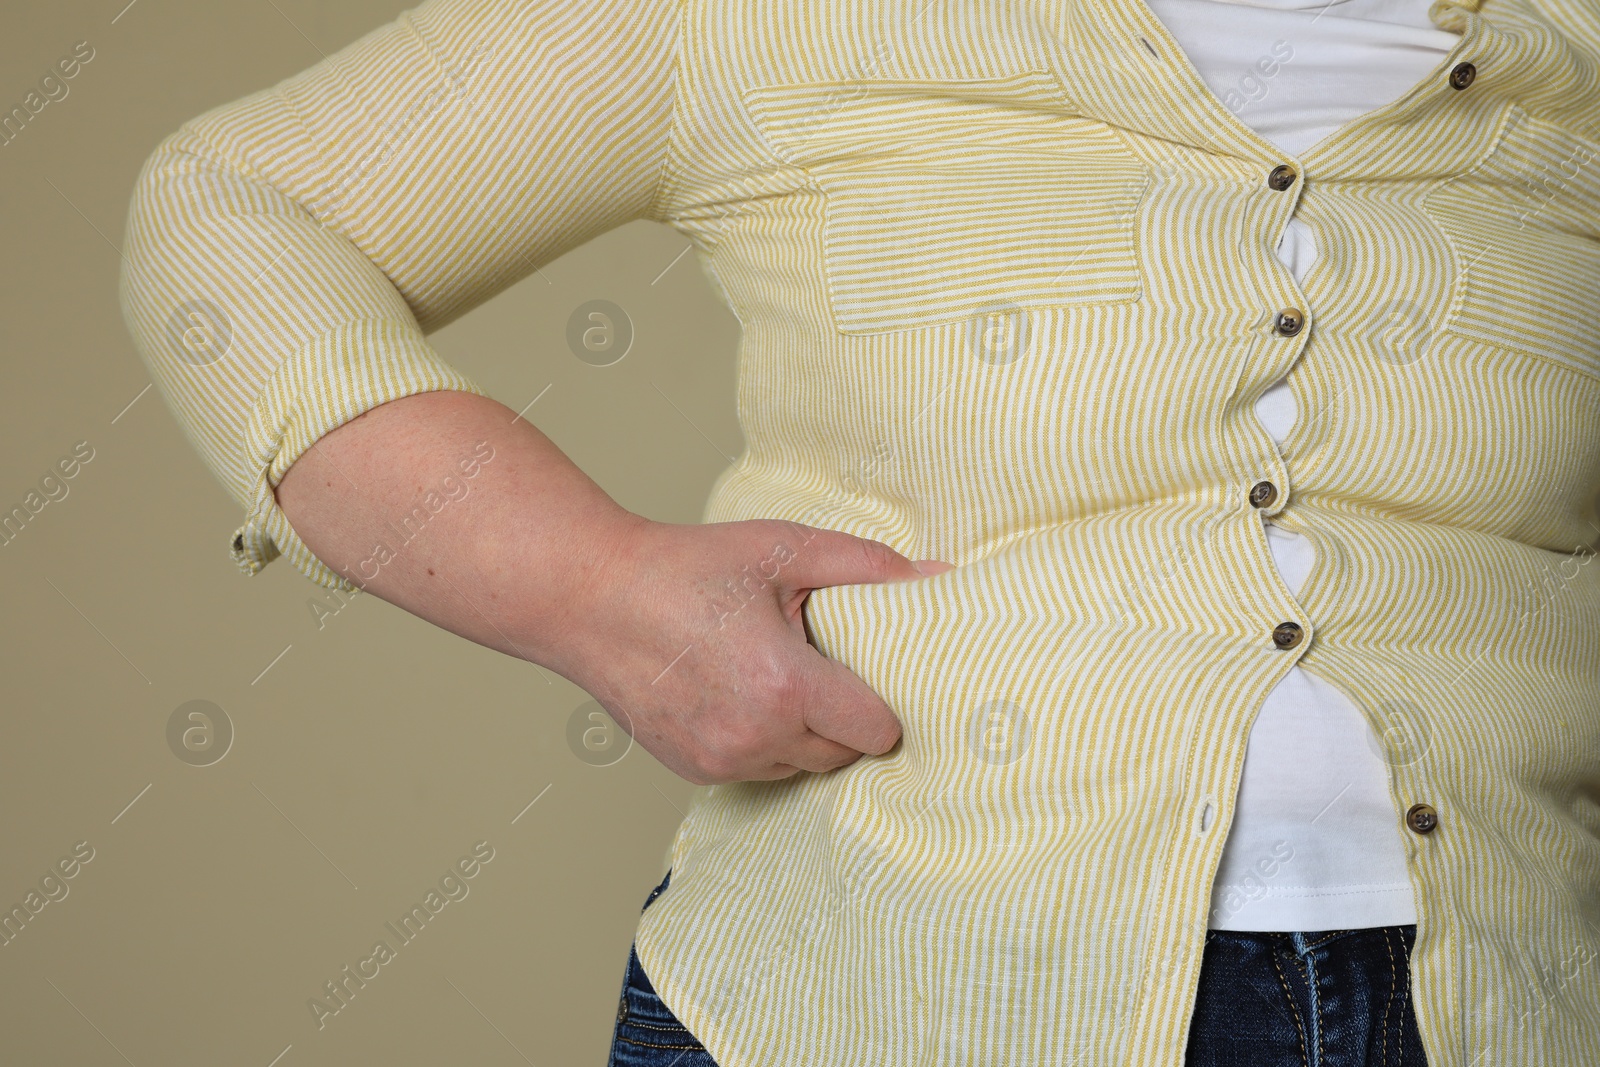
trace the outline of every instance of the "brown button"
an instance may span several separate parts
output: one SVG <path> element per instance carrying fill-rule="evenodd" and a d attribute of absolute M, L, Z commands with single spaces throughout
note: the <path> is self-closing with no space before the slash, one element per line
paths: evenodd
<path fill-rule="evenodd" d="M 1280 649 L 1287 649 L 1295 647 L 1303 640 L 1303 630 L 1298 624 L 1292 621 L 1287 621 L 1279 624 L 1274 628 L 1272 636 L 1275 646 Z"/>
<path fill-rule="evenodd" d="M 1264 480 L 1252 486 L 1249 493 L 1249 501 L 1254 507 L 1261 508 L 1270 506 L 1277 499 L 1278 491 L 1272 482 Z"/>
<path fill-rule="evenodd" d="M 1449 74 L 1449 83 L 1454 90 L 1463 90 L 1469 87 L 1475 79 L 1476 71 L 1474 64 L 1467 62 L 1463 62 L 1456 65 Z"/>
<path fill-rule="evenodd" d="M 1294 183 L 1297 177 L 1295 170 L 1287 165 L 1277 165 L 1269 174 L 1267 181 L 1270 188 L 1276 191 L 1284 191 L 1289 189 Z"/>
<path fill-rule="evenodd" d="M 1426 834 L 1432 832 L 1438 824 L 1438 817 L 1434 808 L 1424 803 L 1413 804 L 1407 811 L 1405 817 L 1408 828 L 1419 834 Z"/>
<path fill-rule="evenodd" d="M 1298 308 L 1285 308 L 1277 314 L 1274 321 L 1274 329 L 1280 336 L 1289 337 L 1295 336 L 1302 330 L 1304 323 L 1304 315 Z"/>

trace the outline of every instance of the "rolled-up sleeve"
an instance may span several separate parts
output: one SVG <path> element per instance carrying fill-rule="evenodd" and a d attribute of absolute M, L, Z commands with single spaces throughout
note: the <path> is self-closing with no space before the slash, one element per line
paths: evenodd
<path fill-rule="evenodd" d="M 428 344 L 426 336 L 579 244 L 634 218 L 654 217 L 675 116 L 681 0 L 429 0 L 296 76 L 189 120 L 156 147 L 136 182 L 128 219 L 120 294 L 123 313 L 139 354 L 192 445 L 243 509 L 243 524 L 228 534 L 231 557 L 249 575 L 282 554 L 317 584 L 349 592 L 355 586 L 311 555 L 277 504 L 273 490 L 294 461 L 321 436 L 381 403 L 431 390 L 483 391 Z"/>

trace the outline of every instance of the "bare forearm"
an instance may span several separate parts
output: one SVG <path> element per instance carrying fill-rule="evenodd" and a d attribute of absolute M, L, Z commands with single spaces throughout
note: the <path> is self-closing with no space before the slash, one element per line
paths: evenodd
<path fill-rule="evenodd" d="M 384 600 L 470 640 L 550 668 L 590 692 L 647 750 L 695 784 L 785 777 L 799 770 L 826 771 L 892 748 L 899 736 L 899 722 L 881 698 L 842 665 L 824 657 L 807 641 L 801 609 L 810 590 L 826 585 L 913 579 L 950 568 L 944 563 L 915 564 L 883 543 L 776 519 L 677 525 L 649 521 L 617 505 L 542 433 L 499 403 L 467 392 L 433 391 L 381 404 L 325 435 L 291 466 L 276 494 L 294 529 L 321 561 Z M 775 559 L 781 564 L 731 619 L 714 611 L 716 597 Z"/>
<path fill-rule="evenodd" d="M 363 589 L 449 631 L 489 647 L 562 670 L 562 635 L 572 631 L 583 596 L 622 539 L 644 521 L 614 502 L 539 430 L 495 400 L 465 392 L 435 390 L 382 404 L 328 433 L 294 463 L 277 487 L 277 499 L 298 534 L 321 561 Z"/>

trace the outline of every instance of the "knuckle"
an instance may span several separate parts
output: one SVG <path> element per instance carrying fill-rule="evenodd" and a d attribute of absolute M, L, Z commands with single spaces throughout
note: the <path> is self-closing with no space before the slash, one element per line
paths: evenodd
<path fill-rule="evenodd" d="M 869 539 L 859 539 L 858 544 L 861 553 L 864 570 L 870 581 L 881 581 L 888 578 L 898 555 L 891 547 L 882 542 Z"/>
<path fill-rule="evenodd" d="M 728 763 L 741 766 L 755 760 L 761 753 L 765 746 L 765 732 L 757 722 L 742 722 L 729 728 L 723 735 L 719 747 L 721 758 Z"/>
<path fill-rule="evenodd" d="M 700 772 L 726 780 L 741 776 L 751 764 L 760 762 L 760 756 L 766 745 L 766 734 L 761 722 L 754 718 L 742 717 L 720 723 L 714 733 L 703 741 L 698 760 Z"/>
<path fill-rule="evenodd" d="M 719 751 L 711 750 L 702 753 L 696 761 L 698 770 L 696 776 L 704 780 L 694 783 L 698 785 L 709 785 L 733 780 L 737 774 L 734 762 L 725 754 Z"/>
<path fill-rule="evenodd" d="M 843 755 L 834 760 L 827 769 L 832 770 L 841 769 L 857 762 L 861 758 L 862 753 L 851 752 Z"/>
<path fill-rule="evenodd" d="M 853 750 L 848 746 L 834 743 L 828 750 L 815 752 L 806 762 L 805 769 L 820 773 L 824 773 L 847 766 L 859 759 L 861 753 Z"/>
<path fill-rule="evenodd" d="M 803 701 L 810 689 L 805 673 L 793 665 L 786 665 L 778 668 L 771 682 L 771 694 L 780 707 L 789 708 Z"/>
<path fill-rule="evenodd" d="M 788 538 L 794 540 L 805 540 L 813 532 L 813 528 L 797 521 L 784 519 L 769 520 L 763 532 L 770 538 Z"/>
<path fill-rule="evenodd" d="M 758 703 L 782 707 L 790 705 L 804 691 L 804 679 L 802 673 L 792 659 L 773 649 L 766 649 L 757 659 L 752 672 L 752 682 L 761 698 Z"/>

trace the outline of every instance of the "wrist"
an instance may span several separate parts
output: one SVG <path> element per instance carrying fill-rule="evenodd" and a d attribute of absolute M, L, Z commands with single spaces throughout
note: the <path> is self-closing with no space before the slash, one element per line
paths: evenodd
<path fill-rule="evenodd" d="M 578 683 L 595 649 L 615 641 L 627 626 L 626 590 L 638 584 L 641 564 L 647 554 L 643 547 L 654 528 L 661 525 L 605 500 L 604 504 L 585 510 L 568 522 L 566 535 L 553 540 L 547 526 L 536 534 L 524 531 L 510 553 L 516 561 L 507 571 L 515 575 L 515 617 L 522 621 L 515 638 L 523 658 L 533 660 Z M 543 558 L 528 558 L 531 546 L 543 547 Z"/>

